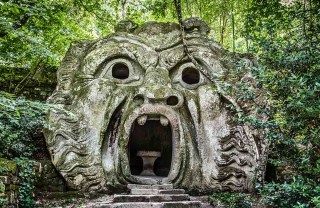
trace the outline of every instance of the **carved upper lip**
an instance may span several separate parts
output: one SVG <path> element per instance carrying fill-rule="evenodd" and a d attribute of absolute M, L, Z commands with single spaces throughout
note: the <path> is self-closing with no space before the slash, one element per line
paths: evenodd
<path fill-rule="evenodd" d="M 169 107 L 163 105 L 155 104 L 156 105 L 150 104 L 146 104 L 134 110 L 133 112 L 126 121 L 124 125 L 125 127 L 126 134 L 129 135 L 133 123 L 134 123 L 136 119 L 140 125 L 143 125 L 145 121 L 149 118 L 149 120 L 155 120 L 160 119 L 160 122 L 162 122 L 162 126 L 167 119 L 171 125 L 172 130 L 173 134 L 173 139 L 177 136 L 179 135 L 179 124 L 177 115 L 174 110 Z"/>
<path fill-rule="evenodd" d="M 162 126 L 167 126 L 169 124 L 169 120 L 165 116 L 161 115 L 151 115 L 146 114 L 139 116 L 137 119 L 138 124 L 141 125 L 145 125 L 146 121 L 149 120 L 159 120 Z"/>

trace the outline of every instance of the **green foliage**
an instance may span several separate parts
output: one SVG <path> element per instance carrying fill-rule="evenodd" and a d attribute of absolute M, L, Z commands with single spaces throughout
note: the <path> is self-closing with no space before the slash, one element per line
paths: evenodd
<path fill-rule="evenodd" d="M 5 185 L 2 181 L 1 179 L 0 182 L 0 194 L 4 193 L 5 191 Z"/>
<path fill-rule="evenodd" d="M 35 178 L 35 162 L 27 158 L 23 157 L 17 157 L 12 160 L 8 160 L 1 158 L 0 163 L 0 175 L 9 176 L 15 176 L 16 172 L 18 172 L 19 183 L 17 193 L 18 195 L 19 207 L 35 207 L 35 202 L 33 198 Z M 5 183 L 4 185 L 0 179 L 0 194 L 5 192 L 5 188 Z M 7 198 L 0 198 L 0 208 L 2 203 L 4 205 L 7 200 Z"/>
<path fill-rule="evenodd" d="M 282 184 L 276 183 L 272 183 L 266 184 L 262 187 L 259 188 L 259 191 L 262 196 L 262 203 L 268 207 L 281 208 L 311 208 L 315 207 L 320 208 L 320 186 L 316 182 L 309 179 L 305 179 L 300 177 L 292 179 L 294 180 L 290 183 L 285 182 Z"/>
<path fill-rule="evenodd" d="M 108 1 L 102 0 L 53 0 L 49 1 L 43 0 L 2 0 L 0 3 L 0 69 L 4 69 L 0 76 L 0 84 L 4 85 L 0 90 L 4 90 L 19 95 L 23 92 L 23 88 L 38 74 L 45 70 L 57 68 L 71 42 L 76 40 L 97 38 L 105 36 L 112 31 L 115 24 L 121 20 L 126 19 L 130 19 L 139 24 L 148 21 L 177 21 L 175 8 L 172 0 L 112 0 Z M 212 35 L 215 39 L 228 48 L 234 46 L 237 51 L 245 51 L 245 41 L 240 32 L 241 25 L 244 20 L 243 12 L 247 6 L 246 1 L 228 0 L 200 0 L 198 1 L 182 1 L 182 6 L 183 18 L 187 18 L 191 16 L 197 16 L 203 18 L 213 29 Z M 231 21 L 233 16 L 236 21 Z M 231 31 L 235 29 L 235 35 Z"/>
<path fill-rule="evenodd" d="M 300 207 L 320 207 L 320 187 L 319 183 L 320 167 L 320 128 L 320 72 L 320 56 L 319 43 L 320 25 L 317 18 L 320 14 L 320 1 L 296 1 L 289 7 L 281 4 L 278 0 L 270 1 L 249 1 L 246 16 L 245 26 L 243 34 L 251 44 L 250 50 L 259 56 L 260 67 L 252 68 L 258 82 L 265 90 L 271 109 L 257 109 L 266 112 L 270 119 L 266 122 L 261 122 L 258 118 L 250 117 L 240 114 L 236 121 L 249 123 L 257 127 L 265 127 L 269 129 L 267 136 L 271 144 L 271 152 L 269 161 L 278 169 L 283 169 L 283 173 L 272 179 L 279 182 L 268 183 L 258 188 L 262 202 L 268 207 Z M 241 100 L 249 100 L 255 97 L 256 93 L 251 91 L 244 82 L 236 87 Z M 218 195 L 210 198 L 217 198 L 228 207 L 234 206 L 235 198 L 230 197 L 230 193 Z"/>
<path fill-rule="evenodd" d="M 7 199 L 5 198 L 0 197 L 0 208 L 6 208 Z"/>
<path fill-rule="evenodd" d="M 45 125 L 45 112 L 49 109 L 49 105 L 43 103 L 30 101 L 26 100 L 23 98 L 17 98 L 11 95 L 6 93 L 0 92 L 0 157 L 11 159 L 15 157 L 29 157 L 38 149 L 35 145 L 37 141 L 34 141 L 33 134 L 40 131 Z"/>
<path fill-rule="evenodd" d="M 320 151 L 319 153 L 320 142 L 319 138 L 320 132 L 320 79 L 319 75 L 320 69 L 320 46 L 319 42 L 320 24 L 317 18 L 320 14 L 320 1 L 309 1 L 308 2 L 297 1 L 289 7 L 282 4 L 276 0 L 271 1 L 256 1 L 252 3 L 247 13 L 248 19 L 246 23 L 246 32 L 248 36 L 252 41 L 252 50 L 259 55 L 261 66 L 256 69 L 258 80 L 270 93 L 268 95 L 272 110 L 269 115 L 273 124 L 268 136 L 272 145 L 271 161 L 278 165 L 287 165 L 293 168 L 297 173 L 307 178 L 311 178 L 317 180 L 320 173 Z"/>
<path fill-rule="evenodd" d="M 0 65 L 31 68 L 37 64 L 41 60 L 42 63 L 48 65 L 57 65 L 60 61 L 71 40 L 94 37 L 93 31 L 88 29 L 95 23 L 90 22 L 87 16 L 75 5 L 70 1 L 58 1 L 32 0 L 10 0 L 1 2 L 0 13 L 1 13 L 0 20 L 1 27 L 0 34 L 0 52 L 1 54 Z"/>
<path fill-rule="evenodd" d="M 5 74 L 0 74 L 0 82 L 10 81 L 10 86 L 6 88 L 9 92 L 19 94 L 24 85 L 29 82 L 38 73 L 49 68 L 57 68 L 71 42 L 75 40 L 97 38 L 99 33 L 105 33 L 105 31 L 110 31 L 110 26 L 102 25 L 97 25 L 97 21 L 89 14 L 79 2 L 85 5 L 87 1 L 82 1 L 55 0 L 51 1 L 41 0 L 6 0 L 0 2 L 0 67 L 8 69 Z M 100 6 L 102 1 L 94 1 L 96 7 Z M 16 69 L 24 69 L 24 74 L 18 73 Z"/>
<path fill-rule="evenodd" d="M 251 50 L 258 54 L 261 65 L 255 69 L 255 73 L 258 77 L 258 81 L 268 92 L 268 98 L 271 106 L 268 137 L 271 144 L 271 152 L 269 161 L 277 170 L 284 169 L 283 173 L 273 180 L 278 180 L 278 182 L 269 183 L 259 188 L 263 203 L 270 207 L 320 207 L 319 201 L 320 189 L 319 183 L 320 165 L 320 136 L 320 79 L 319 75 L 320 67 L 319 37 L 320 25 L 316 17 L 320 16 L 320 1 L 296 1 L 290 6 L 283 5 L 277 0 L 270 1 L 256 1 L 251 3 L 247 11 L 246 34 L 253 44 Z"/>
<path fill-rule="evenodd" d="M 19 205 L 21 207 L 35 207 L 35 202 L 33 198 L 34 188 L 35 177 L 34 166 L 34 161 L 30 160 L 26 158 L 16 158 L 15 160 L 18 166 L 19 170 L 19 177 L 20 181 L 18 193 Z"/>
<path fill-rule="evenodd" d="M 225 207 L 232 208 L 248 208 L 253 207 L 253 202 L 254 200 L 250 195 L 242 193 L 224 192 L 218 192 L 209 196 L 209 200 L 211 204 L 212 204 L 218 201 L 219 202 Z"/>

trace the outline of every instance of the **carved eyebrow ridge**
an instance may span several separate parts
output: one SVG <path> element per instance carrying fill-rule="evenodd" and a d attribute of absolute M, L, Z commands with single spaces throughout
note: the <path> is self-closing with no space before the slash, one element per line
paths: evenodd
<path fill-rule="evenodd" d="M 82 67 L 82 71 L 84 74 L 93 75 L 97 74 L 102 65 L 109 60 L 118 57 L 125 57 L 131 61 L 133 61 L 140 65 L 142 69 L 148 68 L 145 65 L 153 65 L 157 63 L 145 62 L 141 62 L 139 58 L 141 55 L 140 53 L 150 53 L 155 52 L 154 50 L 143 43 L 136 41 L 130 41 L 121 37 L 114 37 L 103 43 L 102 49 L 96 48 L 91 51 L 88 55 L 84 57 L 84 63 Z M 109 49 L 108 45 L 112 45 L 127 44 L 119 48 L 115 51 Z M 144 50 L 139 50 L 139 54 L 136 51 L 136 47 L 142 48 Z M 96 45 L 100 43 L 97 41 Z M 158 62 L 158 60 L 155 61 Z"/>

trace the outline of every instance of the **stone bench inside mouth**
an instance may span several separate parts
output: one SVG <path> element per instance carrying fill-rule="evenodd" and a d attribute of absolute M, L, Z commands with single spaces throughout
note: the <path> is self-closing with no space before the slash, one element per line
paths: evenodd
<path fill-rule="evenodd" d="M 161 157 L 161 152 L 155 151 L 138 151 L 137 154 L 137 156 L 144 157 L 157 157 L 155 158 Z"/>
<path fill-rule="evenodd" d="M 161 152 L 155 151 L 138 151 L 137 154 L 137 156 L 141 157 L 143 161 L 143 171 L 139 174 L 142 176 L 155 176 L 155 174 L 153 170 L 155 160 L 160 157 L 161 157 Z"/>

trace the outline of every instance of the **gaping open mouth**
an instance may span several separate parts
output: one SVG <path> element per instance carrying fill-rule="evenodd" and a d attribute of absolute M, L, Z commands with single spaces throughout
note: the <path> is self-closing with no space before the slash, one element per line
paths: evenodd
<path fill-rule="evenodd" d="M 171 168 L 172 160 L 173 143 L 172 142 L 172 126 L 168 118 L 163 115 L 157 114 L 143 114 L 136 118 L 132 125 L 129 138 L 128 153 L 131 175 L 148 176 L 152 176 L 167 177 L 169 174 Z"/>

